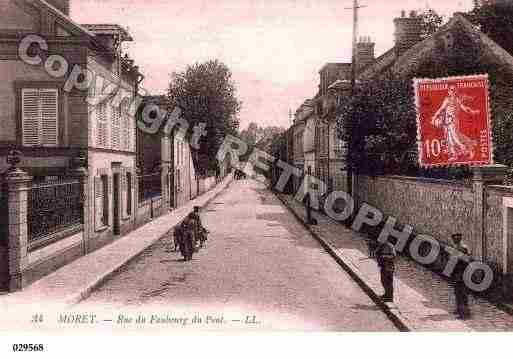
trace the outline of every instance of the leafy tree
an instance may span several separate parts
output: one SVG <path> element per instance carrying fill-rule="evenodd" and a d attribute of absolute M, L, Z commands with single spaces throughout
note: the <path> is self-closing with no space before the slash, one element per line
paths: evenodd
<path fill-rule="evenodd" d="M 196 124 L 206 123 L 207 136 L 202 136 L 200 140 L 200 149 L 195 155 L 199 165 L 199 171 L 215 170 L 217 165 L 216 154 L 226 135 L 230 134 L 236 135 L 239 124 L 238 115 L 242 103 L 237 99 L 236 88 L 230 69 L 223 63 L 217 60 L 212 60 L 202 63 L 196 63 L 187 67 L 184 71 L 172 73 L 168 94 L 168 100 L 170 109 L 176 106 L 182 110 L 182 117 L 189 122 L 189 135 Z"/>
<path fill-rule="evenodd" d="M 468 13 L 470 20 L 475 24 L 479 26 L 481 30 L 511 54 L 513 54 L 513 2 L 510 0 L 474 0 L 474 9 Z"/>
<path fill-rule="evenodd" d="M 419 16 L 422 20 L 421 24 L 422 28 L 421 37 L 423 39 L 428 37 L 435 33 L 441 27 L 444 22 L 444 18 L 440 15 L 434 10 L 429 8 L 421 12 Z"/>
<path fill-rule="evenodd" d="M 411 83 L 406 80 L 394 77 L 390 74 L 365 85 L 356 92 L 352 99 L 346 100 L 339 110 L 338 121 L 339 136 L 345 140 L 352 149 L 350 156 L 348 160 L 354 169 L 361 173 L 391 173 L 398 172 L 398 167 L 406 153 L 415 147 L 415 133 L 416 129 L 414 104 Z"/>
<path fill-rule="evenodd" d="M 283 133 L 286 130 L 282 127 L 273 126 L 263 127 L 259 127 L 257 123 L 251 122 L 245 130 L 241 131 L 240 135 L 240 139 L 244 141 L 248 146 L 248 151 L 244 156 L 240 156 L 242 161 L 246 161 L 252 152 L 255 147 L 258 147 L 259 149 L 271 154 L 271 144 L 273 139 Z"/>

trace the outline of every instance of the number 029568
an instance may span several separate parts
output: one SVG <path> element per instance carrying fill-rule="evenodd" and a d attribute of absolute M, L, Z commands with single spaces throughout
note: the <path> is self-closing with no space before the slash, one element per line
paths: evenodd
<path fill-rule="evenodd" d="M 44 345 L 42 344 L 14 344 L 13 343 L 12 348 L 14 352 L 39 352 L 44 351 Z"/>

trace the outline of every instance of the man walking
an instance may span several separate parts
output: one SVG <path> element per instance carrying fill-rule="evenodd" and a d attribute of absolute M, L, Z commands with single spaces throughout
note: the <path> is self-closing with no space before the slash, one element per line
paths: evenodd
<path fill-rule="evenodd" d="M 456 304 L 456 310 L 454 314 L 457 314 L 458 318 L 464 321 L 469 314 L 470 314 L 468 308 L 468 295 L 466 290 L 463 275 L 465 270 L 464 261 L 459 261 L 454 270 L 452 278 L 452 282 L 454 287 L 454 291 Z M 455 249 L 465 255 L 469 255 L 469 250 L 462 242 L 462 233 L 456 233 L 451 236 Z"/>
<path fill-rule="evenodd" d="M 378 266 L 380 267 L 381 281 L 384 289 L 384 293 L 380 298 L 385 302 L 393 302 L 394 291 L 393 282 L 393 278 L 394 276 L 396 251 L 393 245 L 387 241 L 380 244 L 376 251 L 376 255 Z"/>

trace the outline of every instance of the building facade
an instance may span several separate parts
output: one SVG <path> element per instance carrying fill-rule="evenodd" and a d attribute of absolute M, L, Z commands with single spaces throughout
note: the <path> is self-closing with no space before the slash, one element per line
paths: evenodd
<path fill-rule="evenodd" d="M 0 124 L 0 173 L 5 173 L 12 165 L 7 154 L 17 150 L 22 162 L 16 165 L 27 174 L 27 198 L 28 233 L 22 236 L 23 247 L 18 255 L 20 261 L 15 286 L 21 286 L 70 261 L 79 256 L 98 248 L 134 228 L 136 162 L 135 141 L 135 120 L 130 108 L 136 96 L 142 76 L 132 60 L 121 54 L 121 43 L 133 40 L 126 30 L 116 24 L 82 25 L 70 19 L 70 0 L 8 0 L 2 2 L 2 18 L 0 22 L 0 102 L 3 109 Z M 86 179 L 82 186 L 72 178 L 77 165 L 85 168 Z M 82 213 L 79 208 L 89 208 Z"/>

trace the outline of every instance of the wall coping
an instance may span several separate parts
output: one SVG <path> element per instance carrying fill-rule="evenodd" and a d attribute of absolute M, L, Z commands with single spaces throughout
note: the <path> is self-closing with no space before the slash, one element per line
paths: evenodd
<path fill-rule="evenodd" d="M 416 182 L 436 184 L 450 186 L 455 186 L 460 187 L 463 189 L 471 189 L 472 186 L 469 184 L 467 184 L 453 180 L 437 179 L 433 178 L 421 177 L 403 176 L 397 175 L 373 176 L 369 175 L 358 175 L 362 177 L 366 177 L 374 179 L 395 180 L 403 181 Z"/>
<path fill-rule="evenodd" d="M 486 185 L 486 190 L 490 190 L 499 192 L 503 193 L 507 193 L 513 195 L 513 186 L 495 185 L 488 185 L 487 187 Z"/>

